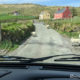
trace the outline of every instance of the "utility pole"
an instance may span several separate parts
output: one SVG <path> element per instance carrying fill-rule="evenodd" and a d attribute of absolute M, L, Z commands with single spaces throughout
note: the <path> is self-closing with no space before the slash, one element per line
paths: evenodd
<path fill-rule="evenodd" d="M 2 40 L 1 29 L 1 22 L 0 25 L 0 42 Z"/>

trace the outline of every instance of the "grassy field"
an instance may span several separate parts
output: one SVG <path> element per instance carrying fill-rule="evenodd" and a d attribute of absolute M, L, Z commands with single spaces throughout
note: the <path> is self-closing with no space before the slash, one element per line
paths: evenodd
<path fill-rule="evenodd" d="M 0 17 L 0 22 L 8 22 L 12 21 L 13 23 L 13 21 L 22 20 L 28 20 L 37 19 L 37 17 L 35 16 L 26 16 L 20 15 L 16 16 L 7 14 L 1 14 Z"/>
<path fill-rule="evenodd" d="M 16 11 L 18 11 L 21 15 L 28 16 L 40 16 L 38 15 L 42 12 L 40 11 L 48 11 L 51 15 L 52 18 L 53 16 L 53 15 L 57 10 L 59 8 L 63 8 L 65 7 L 57 6 L 44 6 L 32 4 L 14 4 L 16 5 L 12 4 L 14 5 L 4 4 L 6 5 L 0 5 L 0 14 L 5 14 L 10 13 Z M 76 12 L 77 12 L 79 16 L 80 14 L 79 15 L 80 8 L 76 8 Z M 72 7 L 70 7 L 70 8 L 72 12 Z"/>
<path fill-rule="evenodd" d="M 54 20 L 54 22 L 65 23 L 76 24 L 80 24 L 80 17 L 78 16 L 76 16 L 70 19 L 66 19 Z"/>
<path fill-rule="evenodd" d="M 6 5 L 1 4 L 0 7 L 0 14 L 7 14 L 12 12 L 17 11 L 22 15 L 27 16 L 40 16 L 38 15 L 42 12 L 40 11 L 48 11 L 51 15 L 52 18 L 53 16 L 53 15 L 57 10 L 59 8 L 64 8 L 64 5 L 63 7 L 59 6 L 44 6 L 33 4 L 15 4 L 9 5 L 11 4 L 4 4 Z M 73 7 L 75 8 L 71 7 L 70 8 L 71 12 L 73 13 L 73 12 L 78 16 L 80 16 L 80 7 Z M 74 8 L 74 12 L 73 10 Z"/>

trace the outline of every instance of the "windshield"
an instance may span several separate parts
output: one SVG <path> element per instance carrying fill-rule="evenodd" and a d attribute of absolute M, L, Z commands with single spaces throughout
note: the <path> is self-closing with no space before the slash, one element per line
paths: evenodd
<path fill-rule="evenodd" d="M 60 1 L 54 0 L 25 0 L 21 1 L 17 0 L 0 0 L 0 62 L 4 61 L 20 61 L 28 63 L 36 62 L 39 63 L 50 63 L 55 64 L 53 63 L 65 64 L 69 64 L 80 65 L 80 0 L 58 0 Z"/>

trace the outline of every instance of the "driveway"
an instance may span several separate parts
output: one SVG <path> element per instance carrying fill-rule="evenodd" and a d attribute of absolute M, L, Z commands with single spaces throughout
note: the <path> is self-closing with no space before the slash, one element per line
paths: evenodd
<path fill-rule="evenodd" d="M 50 56 L 60 54 L 71 54 L 72 52 L 72 48 L 70 43 L 69 40 L 61 36 L 59 33 L 52 29 L 48 29 L 45 27 L 47 26 L 42 23 L 36 23 L 34 24 L 36 28 L 37 37 L 34 37 L 32 36 L 21 45 L 20 46 L 19 48 L 12 52 L 7 55 L 14 56 L 19 56 L 32 58 L 36 58 Z"/>

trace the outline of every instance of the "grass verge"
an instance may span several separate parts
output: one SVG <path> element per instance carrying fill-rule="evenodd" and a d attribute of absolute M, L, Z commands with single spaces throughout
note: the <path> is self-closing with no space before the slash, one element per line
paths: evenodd
<path fill-rule="evenodd" d="M 31 36 L 31 32 L 35 30 L 35 26 L 33 24 L 32 20 L 28 20 L 23 23 L 23 21 L 17 22 L 3 23 L 2 26 L 2 41 L 0 43 L 0 50 L 4 50 L 3 49 L 5 50 L 12 51 L 19 47 L 19 46 L 24 40 L 29 38 Z"/>
<path fill-rule="evenodd" d="M 55 20 L 43 20 L 45 24 L 49 24 L 52 29 L 54 29 L 60 33 L 60 34 L 65 35 L 66 35 L 71 38 L 71 37 L 78 38 L 80 33 L 80 17 L 75 17 L 71 19 Z"/>

